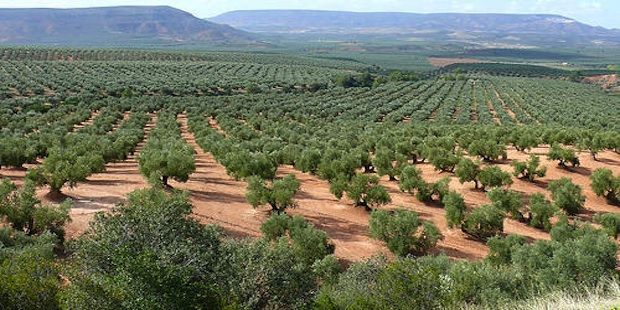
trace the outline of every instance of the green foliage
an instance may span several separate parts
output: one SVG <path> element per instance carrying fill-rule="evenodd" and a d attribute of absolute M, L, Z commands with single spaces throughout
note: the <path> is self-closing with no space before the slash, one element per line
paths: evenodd
<path fill-rule="evenodd" d="M 612 171 L 610 169 L 600 168 L 595 170 L 590 177 L 591 183 L 591 187 L 594 192 L 597 196 L 604 196 L 609 202 L 616 203 L 620 202 L 620 175 L 614 176 Z"/>
<path fill-rule="evenodd" d="M 0 185 L 0 219 L 10 224 L 12 228 L 29 236 L 42 234 L 47 231 L 55 234 L 61 241 L 64 240 L 64 224 L 70 221 L 69 211 L 72 206 L 72 202 L 68 200 L 58 206 L 52 206 L 44 205 L 36 198 L 36 189 L 33 183 L 27 180 L 23 186 L 19 189 L 6 178 Z"/>
<path fill-rule="evenodd" d="M 569 215 L 577 215 L 584 207 L 585 197 L 582 193 L 582 190 L 580 186 L 576 185 L 568 178 L 561 178 L 563 179 L 556 180 L 549 183 L 549 190 L 551 191 L 555 206 L 560 209 L 565 211 Z"/>
<path fill-rule="evenodd" d="M 328 255 L 333 254 L 334 246 L 330 243 L 326 233 L 317 229 L 300 216 L 290 217 L 286 215 L 273 215 L 261 226 L 261 230 L 267 240 L 275 242 L 286 242 L 290 240 L 292 249 L 298 258 L 303 261 L 306 265 L 311 266 L 317 261 L 321 260 Z"/>
<path fill-rule="evenodd" d="M 308 149 L 301 152 L 300 159 L 295 162 L 295 167 L 303 172 L 316 173 L 319 165 L 321 161 L 321 151 L 314 149 Z"/>
<path fill-rule="evenodd" d="M 285 212 L 287 208 L 292 208 L 296 207 L 296 203 L 294 197 L 297 192 L 300 188 L 300 182 L 291 174 L 281 179 L 273 181 L 271 185 L 267 185 L 265 181 L 256 176 L 249 178 L 246 198 L 251 205 L 255 208 L 265 205 L 269 205 L 273 212 L 280 214 Z"/>
<path fill-rule="evenodd" d="M 75 148 L 71 148 L 59 146 L 51 148 L 48 152 L 48 155 L 40 166 L 28 172 L 27 178 L 36 182 L 37 185 L 49 185 L 52 192 L 59 193 L 64 185 L 67 184 L 72 188 L 76 186 L 78 182 L 86 181 L 87 177 L 94 173 L 103 171 L 105 168 L 105 162 L 101 154 L 97 153 L 91 153 L 81 154 Z"/>
<path fill-rule="evenodd" d="M 503 211 L 506 215 L 510 215 L 513 219 L 521 221 L 525 219 L 521 211 L 524 206 L 523 200 L 521 194 L 515 191 L 511 190 L 506 190 L 499 188 L 495 188 L 487 193 L 487 196 L 491 201 L 494 206 Z"/>
<path fill-rule="evenodd" d="M 375 157 L 372 162 L 374 167 L 377 171 L 380 176 L 388 175 L 391 181 L 395 181 L 396 180 L 395 176 L 399 175 L 401 171 L 401 167 L 405 159 L 402 155 L 400 156 L 395 152 L 391 150 L 382 148 L 382 149 L 377 150 Z"/>
<path fill-rule="evenodd" d="M 4 166 L 15 167 L 22 167 L 26 163 L 32 162 L 36 159 L 37 151 L 35 147 L 26 138 L 6 136 L 0 139 L 0 167 Z"/>
<path fill-rule="evenodd" d="M 479 179 L 482 189 L 497 187 L 501 187 L 513 184 L 510 173 L 505 172 L 500 168 L 496 166 L 490 166 L 481 170 L 479 174 Z"/>
<path fill-rule="evenodd" d="M 402 209 L 390 211 L 377 210 L 372 212 L 369 224 L 370 233 L 373 238 L 386 242 L 388 249 L 398 256 L 405 256 L 410 254 L 417 255 L 424 255 L 427 251 L 435 246 L 438 241 L 443 239 L 442 235 L 434 224 L 420 220 L 417 213 Z"/>
<path fill-rule="evenodd" d="M 489 253 L 486 259 L 493 265 L 508 265 L 512 263 L 512 256 L 515 250 L 519 248 L 525 244 L 525 238 L 521 236 L 517 235 L 509 235 L 505 237 L 494 237 L 490 238 L 487 242 L 487 246 L 489 247 Z"/>
<path fill-rule="evenodd" d="M 430 148 L 427 152 L 427 156 L 429 160 L 436 170 L 444 172 L 454 172 L 456 166 L 460 160 L 460 155 L 453 152 L 449 150 L 442 148 Z"/>
<path fill-rule="evenodd" d="M 504 218 L 502 210 L 493 205 L 484 205 L 473 210 L 468 214 L 466 215 L 461 227 L 462 231 L 475 238 L 482 240 L 486 240 L 503 232 L 503 226 Z"/>
<path fill-rule="evenodd" d="M 466 182 L 475 182 L 475 188 L 478 189 L 479 185 L 479 180 L 478 180 L 480 172 L 480 166 L 471 160 L 467 158 L 462 158 L 459 162 L 456 167 L 455 173 L 458 178 L 460 183 L 462 184 Z"/>
<path fill-rule="evenodd" d="M 556 213 L 556 208 L 546 199 L 544 195 L 539 193 L 536 193 L 530 196 L 529 205 L 529 225 L 536 228 L 545 230 L 549 232 L 552 226 L 550 219 Z"/>
<path fill-rule="evenodd" d="M 553 144 L 550 149 L 547 157 L 551 160 L 557 160 L 559 166 L 566 168 L 568 162 L 573 166 L 571 167 L 576 167 L 580 165 L 580 161 L 576 155 L 574 150 L 567 148 L 563 148 L 557 144 Z"/>
<path fill-rule="evenodd" d="M 482 140 L 475 140 L 469 145 L 467 149 L 469 154 L 473 156 L 480 156 L 483 160 L 488 162 L 497 160 L 498 159 L 506 154 L 506 147 L 490 139 L 484 139 Z"/>
<path fill-rule="evenodd" d="M 48 233 L 35 237 L 29 237 L 20 232 L 12 231 L 6 228 L 0 228 L 0 303 L 3 309 L 58 309 L 57 296 L 60 289 L 58 264 L 54 260 L 53 250 L 56 242 L 56 237 Z"/>
<path fill-rule="evenodd" d="M 514 176 L 520 178 L 526 179 L 530 182 L 534 181 L 536 177 L 544 177 L 546 174 L 546 167 L 540 167 L 540 158 L 535 155 L 531 155 L 529 159 L 525 162 L 516 161 L 512 164 L 514 168 Z"/>
<path fill-rule="evenodd" d="M 465 216 L 467 209 L 464 199 L 458 192 L 449 192 L 442 200 L 445 209 L 447 222 L 448 222 L 448 227 L 452 228 L 460 226 Z"/>
<path fill-rule="evenodd" d="M 391 199 L 388 192 L 383 186 L 379 185 L 379 178 L 375 176 L 360 174 L 356 174 L 347 187 L 346 193 L 348 198 L 354 201 L 355 206 L 360 207 L 371 208 L 371 207 L 384 205 L 390 203 Z"/>
<path fill-rule="evenodd" d="M 593 217 L 594 221 L 602 226 L 604 231 L 610 236 L 616 239 L 620 233 L 620 214 L 612 213 L 603 213 L 601 214 L 597 214 Z"/>
<path fill-rule="evenodd" d="M 415 166 L 407 165 L 401 171 L 399 188 L 405 192 L 414 193 L 416 189 L 418 189 L 426 185 L 423 179 L 421 171 L 417 168 Z"/>

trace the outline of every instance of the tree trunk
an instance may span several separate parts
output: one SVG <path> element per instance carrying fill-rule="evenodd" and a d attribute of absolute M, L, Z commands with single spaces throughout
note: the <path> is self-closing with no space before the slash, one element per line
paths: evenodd
<path fill-rule="evenodd" d="M 165 187 L 169 186 L 168 185 L 168 178 L 170 177 L 166 176 L 162 176 L 162 182 Z"/>
<path fill-rule="evenodd" d="M 392 181 L 397 181 L 396 177 L 392 175 L 389 175 L 389 180 Z"/>

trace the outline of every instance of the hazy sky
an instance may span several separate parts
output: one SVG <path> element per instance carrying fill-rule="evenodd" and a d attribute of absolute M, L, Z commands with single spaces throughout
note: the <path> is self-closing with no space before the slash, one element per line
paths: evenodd
<path fill-rule="evenodd" d="M 10 1 L 0 0 L 0 7 L 57 7 L 61 8 L 124 5 L 170 5 L 190 12 L 199 17 L 211 17 L 227 11 L 246 9 L 312 9 L 333 10 L 418 12 L 422 13 L 443 12 L 514 13 L 550 13 L 564 15 L 590 24 L 613 28 L 620 28 L 620 0 L 473 0 L 469 1 L 447 0 L 193 0 L 145 0 L 141 1 L 131 0 L 89 0 L 85 1 L 77 0 L 14 0 Z"/>

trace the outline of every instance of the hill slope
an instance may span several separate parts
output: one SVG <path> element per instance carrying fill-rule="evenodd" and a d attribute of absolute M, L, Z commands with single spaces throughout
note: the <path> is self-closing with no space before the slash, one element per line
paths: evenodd
<path fill-rule="evenodd" d="M 0 42 L 5 43 L 36 44 L 88 44 L 111 43 L 152 42 L 164 41 L 181 42 L 195 41 L 208 42 L 243 41 L 252 38 L 249 34 L 225 25 L 221 25 L 197 18 L 186 12 L 168 6 L 125 6 L 121 7 L 88 8 L 82 9 L 0 9 Z"/>
<path fill-rule="evenodd" d="M 620 31 L 591 26 L 572 19 L 557 15 L 480 14 L 465 14 L 453 13 L 431 14 L 401 13 L 370 13 L 294 10 L 265 10 L 261 11 L 235 11 L 223 14 L 210 19 L 215 22 L 226 24 L 249 31 L 276 33 L 370 34 L 394 34 L 444 39 L 448 38 L 466 40 L 484 39 L 491 40 L 505 40 L 517 42 L 543 40 L 561 42 L 590 43 L 595 41 L 599 43 L 620 43 Z"/>

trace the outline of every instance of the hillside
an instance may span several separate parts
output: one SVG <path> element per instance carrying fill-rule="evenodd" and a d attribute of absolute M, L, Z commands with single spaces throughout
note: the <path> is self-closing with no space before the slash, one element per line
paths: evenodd
<path fill-rule="evenodd" d="M 482 40 L 519 43 L 535 42 L 616 44 L 620 43 L 620 31 L 591 26 L 572 19 L 557 15 L 479 14 L 463 14 L 453 13 L 431 14 L 399 13 L 368 13 L 325 11 L 287 10 L 263 10 L 261 11 L 234 11 L 209 19 L 212 21 L 233 26 L 247 31 L 272 33 L 357 34 L 382 35 L 402 35 L 422 38 L 449 39 L 465 41 Z"/>
<path fill-rule="evenodd" d="M 123 7 L 88 8 L 82 9 L 0 9 L 0 43 L 29 44 L 117 44 L 139 42 L 234 42 L 250 40 L 251 36 L 245 32 L 237 30 L 229 26 L 221 25 L 197 18 L 186 12 L 168 6 L 127 6 Z"/>

